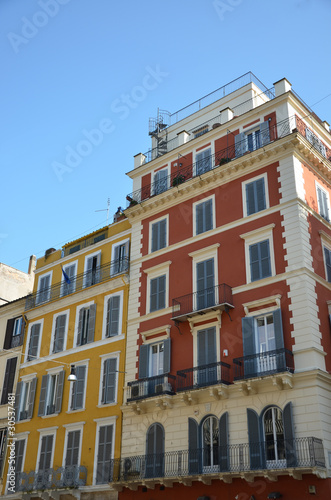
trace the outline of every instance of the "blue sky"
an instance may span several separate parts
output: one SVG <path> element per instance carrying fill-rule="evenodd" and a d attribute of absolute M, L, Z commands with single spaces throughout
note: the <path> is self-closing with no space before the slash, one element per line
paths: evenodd
<path fill-rule="evenodd" d="M 173 112 L 251 70 L 268 87 L 284 76 L 293 84 L 293 88 L 322 119 L 331 122 L 331 67 L 329 61 L 331 2 L 327 0 L 171 0 L 164 2 L 127 0 L 122 2 L 110 0 L 0 0 L 0 51 L 2 74 L 0 81 L 0 129 L 1 139 L 0 158 L 1 178 L 0 261 L 27 272 L 29 255 L 36 254 L 38 258 L 50 247 L 60 248 L 63 244 L 106 224 L 106 212 L 95 212 L 106 207 L 110 197 L 110 221 L 118 206 L 126 207 L 125 195 L 132 191 L 131 180 L 124 174 L 133 168 L 133 155 L 149 150 L 148 119 L 156 116 L 158 107 Z"/>

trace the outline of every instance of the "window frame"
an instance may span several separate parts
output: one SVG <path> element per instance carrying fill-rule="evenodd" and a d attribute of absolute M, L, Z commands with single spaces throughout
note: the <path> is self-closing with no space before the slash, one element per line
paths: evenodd
<path fill-rule="evenodd" d="M 46 374 L 48 378 L 47 379 L 47 383 L 45 395 L 44 406 L 44 412 L 41 418 L 50 418 L 56 416 L 60 414 L 62 410 L 63 397 L 64 391 L 65 371 L 63 366 L 52 368 L 48 369 Z M 64 372 L 64 375 L 62 387 L 62 391 L 61 408 L 59 412 L 56 412 L 56 400 L 59 383 L 59 379 L 62 372 Z M 56 381 L 53 394 L 53 401 L 52 406 L 55 406 L 54 413 L 47 413 L 47 408 L 50 404 L 50 382 L 52 376 L 56 376 Z M 39 393 L 38 410 L 39 415 L 39 409 L 41 392 Z"/>
<path fill-rule="evenodd" d="M 220 246 L 219 242 L 215 244 L 210 246 L 188 254 L 192 259 L 192 274 L 193 294 L 197 294 L 197 264 L 207 260 L 214 259 L 214 285 L 215 289 L 219 284 L 218 267 L 218 249 Z"/>
<path fill-rule="evenodd" d="M 216 228 L 216 209 L 215 194 L 212 194 L 212 195 L 194 202 L 192 206 L 193 208 L 193 236 L 199 236 L 204 234 Z M 206 203 L 211 200 L 212 204 L 211 209 L 212 207 L 212 227 L 199 233 L 197 233 L 197 208 L 198 206 Z"/>
<path fill-rule="evenodd" d="M 100 369 L 99 393 L 98 403 L 98 407 L 102 407 L 114 406 L 118 404 L 118 393 L 119 367 L 120 353 L 108 353 L 100 356 L 101 368 Z M 107 403 L 103 403 L 102 400 L 103 386 L 103 382 L 105 363 L 108 359 L 115 359 L 116 361 L 115 380 L 115 384 L 114 401 Z"/>
<path fill-rule="evenodd" d="M 96 305 L 95 301 L 93 300 L 79 305 L 76 308 L 75 328 L 74 333 L 74 341 L 73 348 L 80 348 L 84 346 L 84 345 L 88 345 L 91 343 L 79 344 L 78 345 L 79 326 L 79 320 L 80 310 L 90 308 L 90 306 L 95 305 Z M 95 333 L 95 324 L 94 326 L 94 335 Z"/>
<path fill-rule="evenodd" d="M 213 143 L 209 143 L 205 145 L 200 147 L 199 147 L 194 150 L 194 176 L 198 176 L 210 171 L 213 170 L 213 161 L 214 149 L 214 145 Z M 211 165 L 209 170 L 206 170 L 200 173 L 198 173 L 197 168 L 197 163 L 199 160 L 198 156 L 202 154 L 207 152 L 209 149 L 210 153 L 208 156 L 210 159 Z"/>
<path fill-rule="evenodd" d="M 63 271 L 66 272 L 66 268 L 71 266 L 75 266 L 75 268 L 73 280 L 73 290 L 72 290 L 68 293 L 64 294 L 64 288 L 67 283 L 66 282 L 63 275 L 63 273 L 61 270 L 61 280 L 60 297 L 64 297 L 73 293 L 76 291 L 76 283 L 78 264 L 78 260 L 77 260 L 70 262 L 66 263 L 61 267 L 63 267 Z M 70 283 L 71 284 L 67 286 L 69 286 L 72 284 Z"/>
<path fill-rule="evenodd" d="M 246 180 L 242 182 L 242 189 L 243 211 L 243 215 L 244 217 L 248 217 L 259 213 L 262 212 L 270 207 L 269 201 L 268 182 L 268 177 L 267 172 L 266 172 L 262 174 Z M 250 214 L 247 213 L 247 195 L 246 188 L 248 184 L 254 183 L 261 179 L 262 177 L 264 180 L 264 184 L 265 204 L 265 208 L 261 210 L 259 210 Z"/>
<path fill-rule="evenodd" d="M 54 427 L 47 428 L 40 430 L 37 431 L 41 434 L 39 434 L 39 440 L 37 456 L 36 461 L 36 466 L 35 470 L 37 474 L 41 471 L 39 468 L 42 442 L 42 438 L 48 436 L 53 435 L 52 450 L 50 464 L 50 469 L 53 468 L 54 456 L 56 440 L 56 437 L 58 426 L 54 426 Z"/>
<path fill-rule="evenodd" d="M 69 325 L 69 319 L 70 311 L 68 308 L 67 310 L 59 312 L 53 315 L 52 326 L 52 331 L 51 335 L 50 348 L 49 355 L 57 354 L 58 353 L 63 352 L 66 350 L 67 342 L 68 329 Z M 66 321 L 64 337 L 63 342 L 63 349 L 60 351 L 53 351 L 53 349 L 55 338 L 56 321 L 59 316 L 66 316 Z"/>
<path fill-rule="evenodd" d="M 322 184 L 315 180 L 315 185 L 316 195 L 317 201 L 318 213 L 326 222 L 330 222 L 330 196 L 328 190 L 324 188 Z M 328 218 L 321 214 L 323 211 L 319 201 L 318 190 L 320 190 L 325 197 L 325 201 L 327 205 Z"/>
<path fill-rule="evenodd" d="M 123 301 L 124 291 L 120 289 L 120 291 L 109 294 L 104 297 L 103 319 L 102 334 L 102 339 L 106 339 L 110 342 L 112 339 L 116 340 L 123 337 L 122 327 L 123 325 Z M 117 335 L 107 336 L 107 320 L 108 302 L 111 298 L 119 295 L 120 301 L 119 310 L 119 314 L 118 331 Z"/>
<path fill-rule="evenodd" d="M 151 194 L 152 196 L 161 194 L 168 190 L 169 188 L 169 168 L 168 164 L 151 172 L 151 181 L 152 179 L 151 186 Z M 166 185 L 165 189 L 159 190 L 161 191 L 156 190 L 156 185 L 155 176 L 161 171 L 165 171 L 166 173 L 165 179 L 166 183 Z"/>
<path fill-rule="evenodd" d="M 40 356 L 40 352 L 42 340 L 43 328 L 44 322 L 44 318 L 41 319 L 30 323 L 29 323 L 28 327 L 28 331 L 26 343 L 25 355 L 24 359 L 24 363 L 31 363 L 38 362 L 38 360 Z M 39 336 L 37 353 L 35 359 L 29 360 L 28 359 L 29 353 L 29 349 L 31 334 L 32 326 L 37 324 L 40 324 L 40 332 Z"/>
<path fill-rule="evenodd" d="M 46 303 L 50 301 L 51 288 L 52 284 L 52 280 L 53 270 L 43 274 L 38 277 L 38 283 L 35 302 L 37 306 L 38 305 Z M 46 288 L 41 290 L 41 279 L 48 277 L 49 277 L 49 287 Z M 47 298 L 44 300 L 40 300 L 40 295 L 46 291 L 47 289 Z"/>
<path fill-rule="evenodd" d="M 150 254 L 154 254 L 160 250 L 161 250 L 168 247 L 169 245 L 169 214 L 166 214 L 166 215 L 153 220 L 149 222 L 149 244 L 148 253 Z M 165 220 L 166 221 L 165 240 L 165 246 L 159 248 L 155 250 L 152 250 L 153 232 L 153 225 L 157 224 Z"/>
<path fill-rule="evenodd" d="M 89 284 L 87 281 L 88 279 L 88 271 L 87 266 L 88 260 L 92 258 L 97 257 L 97 262 L 96 273 L 100 272 L 101 262 L 101 249 L 97 250 L 97 251 L 90 253 L 85 256 L 84 263 L 84 271 L 83 284 L 83 288 L 87 288 L 96 284 L 100 284 L 100 281 L 97 277 L 96 283 Z"/>
<path fill-rule="evenodd" d="M 241 234 L 240 236 L 244 241 L 245 260 L 246 274 L 246 284 L 255 283 L 259 283 L 263 279 L 269 279 L 276 276 L 275 259 L 274 251 L 273 234 L 273 230 L 276 224 L 271 224 L 245 234 Z M 267 277 L 261 278 L 257 280 L 251 280 L 251 272 L 250 247 L 255 244 L 262 242 L 267 240 L 269 241 L 269 249 L 270 265 L 271 275 Z"/>
<path fill-rule="evenodd" d="M 147 274 L 146 300 L 146 314 L 160 314 L 160 310 L 166 313 L 169 306 L 169 268 L 171 264 L 171 261 L 168 261 L 161 264 L 148 269 L 144 270 L 144 273 Z M 151 306 L 150 302 L 151 286 L 151 281 L 156 278 L 163 276 L 165 274 L 165 307 L 154 311 L 149 310 Z"/>
<path fill-rule="evenodd" d="M 19 399 L 19 406 L 17 410 L 18 414 L 16 416 L 16 422 L 28 421 L 32 420 L 28 416 L 27 417 L 26 419 L 21 419 L 20 416 L 23 410 L 24 411 L 28 411 L 30 397 L 32 388 L 32 384 L 34 380 L 37 379 L 37 378 L 37 373 L 33 373 L 22 377 L 21 376 L 21 380 L 17 383 L 21 382 L 22 383 L 20 396 Z M 28 386 L 29 384 L 28 392 L 26 398 L 25 405 L 26 409 L 21 407 L 23 406 L 22 389 L 24 386 L 24 395 L 25 393 L 27 384 Z M 33 408 L 32 413 L 33 413 L 36 401 L 36 385 L 35 385 L 34 391 L 34 395 Z M 16 386 L 16 390 L 17 392 L 18 383 Z M 37 385 L 37 380 L 36 381 Z"/>
<path fill-rule="evenodd" d="M 78 461 L 78 467 L 81 463 L 82 442 L 83 440 L 83 431 L 85 422 L 77 422 L 73 423 L 67 424 L 62 424 L 65 429 L 65 436 L 63 450 L 62 467 L 66 467 L 66 457 L 67 453 L 68 437 L 69 432 L 76 431 L 80 431 L 80 440 L 79 444 Z"/>
<path fill-rule="evenodd" d="M 82 400 L 82 408 L 71 408 L 74 394 L 73 389 L 76 386 L 74 385 L 78 382 L 74 382 L 70 383 L 68 402 L 68 408 L 67 413 L 75 413 L 83 411 L 85 411 L 86 407 L 86 399 L 87 389 L 88 373 L 89 359 L 85 360 L 84 360 L 77 362 L 75 362 L 75 368 L 77 368 L 81 366 L 85 366 L 84 392 Z"/>

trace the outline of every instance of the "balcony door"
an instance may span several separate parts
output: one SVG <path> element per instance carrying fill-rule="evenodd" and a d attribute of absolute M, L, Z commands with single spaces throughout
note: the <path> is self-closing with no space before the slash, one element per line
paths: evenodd
<path fill-rule="evenodd" d="M 196 381 L 199 386 L 204 386 L 216 383 L 217 381 L 217 372 L 216 335 L 216 327 L 211 327 L 197 332 L 197 347 L 198 355 L 197 359 L 198 363 L 197 379 Z"/>
<path fill-rule="evenodd" d="M 214 264 L 214 260 L 215 259 L 211 258 L 196 264 L 196 268 L 197 284 L 196 288 L 197 292 L 196 297 L 196 310 L 206 309 L 215 305 L 215 293 Z"/>
<path fill-rule="evenodd" d="M 277 367 L 277 357 L 274 351 L 276 350 L 276 343 L 273 316 L 272 314 L 256 318 L 256 337 L 257 353 L 260 353 L 260 355 L 257 359 L 257 369 L 258 373 L 266 373 L 276 371 Z"/>
<path fill-rule="evenodd" d="M 285 443 L 283 417 L 282 412 L 278 407 L 271 407 L 263 414 L 263 424 L 265 447 L 266 467 L 274 469 L 286 467 Z"/>
<path fill-rule="evenodd" d="M 146 477 L 151 478 L 155 478 L 164 476 L 164 430 L 160 423 L 153 423 L 150 427 L 147 433 L 146 448 Z"/>
<path fill-rule="evenodd" d="M 217 418 L 213 416 L 209 416 L 203 423 L 202 428 L 203 462 L 203 472 L 208 473 L 215 472 L 219 470 L 219 449 L 220 445 L 219 436 L 219 423 Z"/>

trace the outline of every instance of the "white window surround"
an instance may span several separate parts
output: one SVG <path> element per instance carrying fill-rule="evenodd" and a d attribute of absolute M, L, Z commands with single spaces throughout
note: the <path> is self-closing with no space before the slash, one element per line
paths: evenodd
<path fill-rule="evenodd" d="M 213 195 L 200 199 L 192 204 L 193 212 L 193 236 L 198 236 L 197 234 L 196 221 L 196 209 L 199 204 L 206 202 L 211 199 L 212 201 L 212 224 L 214 226 L 210 230 L 215 229 L 216 225 L 216 213 L 215 206 L 216 208 L 215 200 L 215 196 L 213 193 Z M 206 233 L 204 232 L 199 234 L 200 237 L 200 235 Z"/>
<path fill-rule="evenodd" d="M 121 240 L 117 241 L 112 244 L 111 255 L 111 262 L 114 262 L 115 260 L 115 251 L 116 247 L 121 245 L 125 245 L 125 244 L 130 242 L 130 238 L 128 238 Z"/>
<path fill-rule="evenodd" d="M 197 293 L 197 278 L 196 265 L 200 262 L 211 259 L 214 259 L 214 287 L 218 286 L 218 249 L 221 245 L 218 243 L 202 249 L 188 254 L 192 259 L 193 284 L 193 293 Z"/>
<path fill-rule="evenodd" d="M 330 218 L 330 198 L 328 190 L 320 183 L 316 180 L 315 181 L 315 188 L 317 203 L 318 209 L 318 213 L 320 216 L 324 218 L 322 214 L 321 213 L 321 208 L 319 202 L 318 191 L 318 187 L 324 195 L 325 193 L 327 205 L 329 218 Z"/>
<path fill-rule="evenodd" d="M 107 340 L 117 339 L 121 336 L 123 335 L 122 329 L 123 311 L 123 297 L 124 293 L 122 289 L 120 291 L 112 293 L 104 297 L 103 319 L 102 332 L 102 339 L 109 339 Z M 107 323 L 107 303 L 110 298 L 115 296 L 119 296 L 120 298 L 120 307 L 119 318 L 118 335 L 115 335 L 111 337 L 107 337 L 106 335 Z"/>
<path fill-rule="evenodd" d="M 220 322 L 218 321 L 214 321 L 206 324 L 207 325 L 203 325 L 199 324 L 198 326 L 192 326 L 192 330 L 191 330 L 193 338 L 193 365 L 194 367 L 198 366 L 198 350 L 197 348 L 198 344 L 197 335 L 198 337 L 198 332 L 207 328 L 210 328 L 215 327 L 216 335 L 216 348 L 217 362 L 221 361 L 220 356 Z"/>
<path fill-rule="evenodd" d="M 84 277 L 83 288 L 87 287 L 86 286 L 86 282 L 87 274 L 86 276 L 87 270 L 87 264 L 88 260 L 92 257 L 97 257 L 98 259 L 98 267 L 100 267 L 101 263 L 101 249 L 99 250 L 94 252 L 86 255 L 85 257 L 84 264 Z"/>
<path fill-rule="evenodd" d="M 147 281 L 146 304 L 146 314 L 150 313 L 150 284 L 151 280 L 164 275 L 166 276 L 166 282 L 165 305 L 166 310 L 169 306 L 169 268 L 172 262 L 173 261 L 168 261 L 148 269 L 145 269 L 144 272 L 147 276 Z M 154 312 L 161 311 L 159 310 Z"/>
<path fill-rule="evenodd" d="M 86 366 L 85 377 L 84 392 L 82 408 L 76 409 L 71 409 L 72 394 L 72 390 L 73 384 L 76 382 L 71 382 L 70 385 L 69 390 L 68 405 L 68 409 L 66 413 L 77 413 L 83 411 L 85 411 L 86 401 L 87 388 L 88 374 L 88 368 L 90 359 L 84 359 L 86 360 L 81 360 L 73 363 L 75 367 L 82 366 Z"/>
<path fill-rule="evenodd" d="M 281 300 L 282 296 L 278 294 L 278 295 L 267 297 L 250 302 L 242 304 L 244 308 L 245 316 L 248 317 L 254 317 L 258 315 L 263 315 L 272 312 L 281 307 Z M 269 307 L 263 307 L 267 305 Z"/>
<path fill-rule="evenodd" d="M 39 276 L 38 278 L 38 282 L 37 293 L 36 302 L 37 304 L 46 302 L 48 301 L 39 301 L 38 298 L 40 291 L 41 279 L 46 277 L 48 276 L 50 277 L 49 282 L 49 287 L 51 287 L 52 283 L 52 276 L 53 272 L 52 270 L 48 272 Z M 49 297 L 46 299 L 49 300 Z"/>
<path fill-rule="evenodd" d="M 254 244 L 267 240 L 269 241 L 270 261 L 271 273 L 271 277 L 276 275 L 275 266 L 274 250 L 273 239 L 273 229 L 275 226 L 275 224 L 270 224 L 256 230 L 245 233 L 239 236 L 244 240 L 245 244 L 245 255 L 246 277 L 246 283 L 256 283 L 256 281 L 252 282 L 251 278 L 250 257 L 249 247 Z"/>
<path fill-rule="evenodd" d="M 94 304 L 95 303 L 92 299 L 92 301 L 82 304 L 78 305 L 76 309 L 75 327 L 74 336 L 74 345 L 73 343 L 74 348 L 79 348 L 82 346 L 77 346 L 78 333 L 79 319 L 79 313 L 81 309 L 87 308 Z"/>
<path fill-rule="evenodd" d="M 171 325 L 163 325 L 165 326 L 158 327 L 148 331 L 141 333 L 141 336 L 144 344 L 152 343 L 160 339 L 160 340 L 164 340 L 168 338 L 170 338 L 170 333 Z M 157 338 L 148 339 L 148 337 L 151 337 L 152 335 L 153 337 L 157 336 Z"/>
<path fill-rule="evenodd" d="M 83 437 L 83 427 L 85 423 L 86 422 L 76 422 L 78 423 L 64 424 L 63 426 L 65 429 L 65 437 L 63 450 L 63 454 L 62 467 L 65 467 L 65 463 L 67 450 L 68 437 L 68 433 L 72 431 L 80 431 L 79 453 L 78 456 L 78 464 L 82 463 L 81 462 L 82 441 Z"/>
<path fill-rule="evenodd" d="M 36 358 L 40 358 L 40 352 L 42 336 L 44 320 L 44 318 L 41 319 L 33 322 L 29 324 L 26 345 L 25 353 L 24 362 L 27 362 L 30 340 L 32 326 L 36 324 L 40 324 L 40 329 L 39 340 L 38 349 L 37 353 Z M 29 363 L 33 361 L 35 360 L 31 360 Z"/>
<path fill-rule="evenodd" d="M 62 266 L 64 271 L 65 272 L 66 272 L 66 268 L 71 266 L 73 265 L 75 266 L 75 270 L 74 275 L 76 279 L 77 274 L 78 264 L 78 260 L 76 260 L 74 261 L 68 262 L 66 263 Z M 64 285 L 66 282 L 64 278 L 62 270 L 61 271 L 61 289 L 60 294 L 61 298 L 63 295 L 63 289 Z M 74 292 L 76 288 L 76 283 L 74 283 L 74 285 L 72 293 L 74 293 Z"/>
<path fill-rule="evenodd" d="M 114 417 L 102 418 L 94 419 L 94 422 L 96 422 L 96 428 L 95 449 L 93 469 L 93 485 L 97 485 L 96 481 L 97 467 L 98 450 L 99 442 L 99 428 L 103 426 L 113 425 L 113 440 L 112 445 L 111 458 L 115 457 L 114 456 L 114 453 L 116 433 L 116 424 L 117 416 L 112 416 Z"/>
<path fill-rule="evenodd" d="M 319 231 L 320 236 L 321 238 L 321 242 L 323 258 L 324 271 L 325 275 L 325 280 L 328 281 L 328 276 L 326 263 L 325 256 L 324 248 L 325 248 L 331 252 L 331 236 L 330 236 L 326 233 L 323 231 Z"/>
<path fill-rule="evenodd" d="M 63 346 L 63 350 L 59 352 L 62 352 L 66 350 L 69 319 L 70 310 L 68 309 L 69 310 L 62 311 L 53 315 L 52 328 L 49 356 L 53 354 L 53 349 L 55 330 L 57 316 L 66 315 L 66 322 L 64 339 Z"/>
<path fill-rule="evenodd" d="M 269 204 L 268 183 L 268 179 L 267 172 L 263 174 L 259 175 L 242 182 L 242 189 L 243 211 L 243 216 L 247 218 L 247 208 L 246 189 L 246 185 L 259 180 L 259 179 L 264 178 L 264 182 L 265 200 L 266 208 L 264 209 L 268 209 L 270 205 Z M 259 212 L 255 212 L 252 216 L 261 213 Z"/>
<path fill-rule="evenodd" d="M 153 220 L 149 222 L 149 236 L 148 253 L 152 253 L 152 228 L 153 224 L 157 223 L 163 220 L 166 220 L 166 246 L 165 248 L 169 246 L 169 214 L 167 214 L 163 216 Z M 153 252 L 153 257 L 159 251 L 164 250 L 164 248 L 160 249 Z"/>
<path fill-rule="evenodd" d="M 98 407 L 102 407 L 113 406 L 117 404 L 118 402 L 118 383 L 119 363 L 120 353 L 106 353 L 108 354 L 100 355 L 101 361 L 100 379 L 99 384 L 99 390 Z M 115 389 L 114 402 L 108 403 L 102 403 L 102 388 L 103 384 L 104 366 L 104 362 L 109 359 L 115 359 L 117 360 L 115 373 L 116 371 L 116 380 Z"/>
<path fill-rule="evenodd" d="M 54 455 L 56 440 L 56 435 L 58 427 L 59 426 L 55 426 L 53 427 L 42 429 L 37 429 L 37 430 L 40 434 L 39 439 L 38 450 L 37 454 L 36 467 L 35 469 L 37 473 L 39 469 L 40 456 L 42 440 L 43 437 L 49 435 L 53 435 L 53 442 L 51 459 L 50 464 L 50 468 L 52 468 L 53 467 Z"/>

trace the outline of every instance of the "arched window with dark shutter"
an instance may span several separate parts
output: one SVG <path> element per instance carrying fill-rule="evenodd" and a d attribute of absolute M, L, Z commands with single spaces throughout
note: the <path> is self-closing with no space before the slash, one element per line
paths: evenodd
<path fill-rule="evenodd" d="M 153 423 L 149 428 L 147 432 L 146 443 L 146 477 L 153 478 L 159 477 L 163 477 L 164 473 L 164 429 L 162 425 L 158 423 Z"/>

